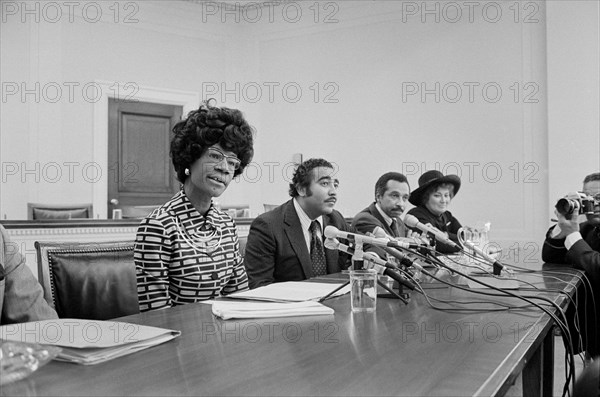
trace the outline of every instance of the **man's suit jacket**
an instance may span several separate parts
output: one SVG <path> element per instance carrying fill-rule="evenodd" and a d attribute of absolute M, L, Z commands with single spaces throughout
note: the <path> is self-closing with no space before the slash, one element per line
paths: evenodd
<path fill-rule="evenodd" d="M 553 239 L 549 237 L 551 232 L 549 229 L 542 251 L 542 259 L 546 262 L 553 263 L 570 264 L 579 269 L 584 270 L 594 285 L 600 288 L 600 227 L 595 228 L 587 222 L 580 224 L 580 233 L 584 239 L 576 242 L 568 252 L 564 245 L 565 239 Z"/>
<path fill-rule="evenodd" d="M 387 223 L 377 208 L 374 202 L 370 206 L 364 209 L 355 216 L 352 223 L 352 227 L 356 228 L 359 232 L 364 234 L 373 232 L 376 227 L 381 227 L 389 235 L 393 237 L 405 237 L 407 229 L 402 220 L 396 218 L 397 226 L 398 230 L 394 231 Z"/>
<path fill-rule="evenodd" d="M 577 241 L 568 251 L 564 245 L 565 239 L 554 239 L 550 237 L 551 228 L 548 232 L 542 250 L 542 258 L 544 262 L 569 265 L 584 271 L 592 284 L 592 291 L 586 286 L 582 285 L 578 288 L 576 297 L 577 307 L 570 305 L 567 311 L 567 318 L 576 353 L 585 350 L 593 357 L 600 355 L 600 319 L 600 227 L 595 228 L 585 221 L 580 227 L 580 233 L 584 239 Z M 580 338 L 583 343 L 578 343 Z"/>
<path fill-rule="evenodd" d="M 20 254 L 16 244 L 11 243 L 4 228 L 0 224 L 0 324 L 6 324 L 51 319 L 57 318 L 57 313 L 44 301 L 42 288 L 27 266 L 24 257 Z"/>
<path fill-rule="evenodd" d="M 271 211 L 258 216 L 251 224 L 244 257 L 244 262 L 249 280 L 250 289 L 275 282 L 286 281 L 299 281 L 314 277 L 310 255 L 304 236 L 299 218 L 296 211 L 292 199 Z M 325 248 L 327 273 L 336 273 L 348 268 L 351 264 L 349 255 Z M 323 216 L 324 228 L 330 224 L 341 230 L 355 232 L 347 224 L 344 218 L 339 212 L 334 210 L 331 214 Z"/>

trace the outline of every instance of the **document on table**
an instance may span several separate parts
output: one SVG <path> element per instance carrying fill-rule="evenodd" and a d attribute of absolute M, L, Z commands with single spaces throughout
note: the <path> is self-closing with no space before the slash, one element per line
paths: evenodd
<path fill-rule="evenodd" d="M 63 349 L 55 359 L 85 365 L 91 365 L 100 363 L 145 349 L 168 341 L 180 335 L 180 331 L 122 322 L 62 318 L 58 319 L 0 326 L 0 339 L 11 341 L 59 346 Z"/>
<path fill-rule="evenodd" d="M 282 282 L 274 283 L 251 290 L 243 291 L 228 295 L 227 298 L 257 300 L 276 302 L 296 302 L 315 301 L 329 294 L 345 283 L 328 283 L 287 281 L 289 282 Z M 336 292 L 333 296 L 338 296 L 350 292 L 350 286 L 346 285 L 345 287 Z"/>
<path fill-rule="evenodd" d="M 235 301 L 217 300 L 213 302 L 212 309 L 213 314 L 225 320 L 236 318 L 262 318 L 285 317 L 297 316 L 320 315 L 329 315 L 334 314 L 334 310 L 317 302 L 312 301 L 300 302 L 268 302 L 246 301 Z"/>

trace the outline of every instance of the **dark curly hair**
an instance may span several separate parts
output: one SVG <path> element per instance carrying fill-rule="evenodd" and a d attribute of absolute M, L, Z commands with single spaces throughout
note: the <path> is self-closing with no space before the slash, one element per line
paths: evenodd
<path fill-rule="evenodd" d="M 301 188 L 309 188 L 311 181 L 311 171 L 318 167 L 325 167 L 334 169 L 333 165 L 329 162 L 323 159 L 310 159 L 303 162 L 299 165 L 295 171 L 293 176 L 292 181 L 289 185 L 289 193 L 291 197 L 295 197 L 299 196 L 298 189 Z"/>
<path fill-rule="evenodd" d="M 233 152 L 241 160 L 241 165 L 234 173 L 234 177 L 240 175 L 244 169 L 251 161 L 254 153 L 253 148 L 253 135 L 256 131 L 245 120 L 241 111 L 224 107 L 210 106 L 208 102 L 201 105 L 199 109 L 189 112 L 187 118 L 177 123 L 173 128 L 173 135 L 170 147 L 170 154 L 179 182 L 184 183 L 186 178 L 185 169 L 190 167 L 211 146 L 218 144 L 225 150 Z"/>
<path fill-rule="evenodd" d="M 380 177 L 376 183 L 375 188 L 375 199 L 379 196 L 383 196 L 383 195 L 387 190 L 387 185 L 388 181 L 393 180 L 402 183 L 406 183 L 411 187 L 405 175 L 397 172 L 387 172 Z"/>

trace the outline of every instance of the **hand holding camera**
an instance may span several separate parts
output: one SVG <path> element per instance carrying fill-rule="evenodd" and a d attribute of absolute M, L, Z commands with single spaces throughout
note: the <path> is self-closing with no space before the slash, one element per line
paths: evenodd
<path fill-rule="evenodd" d="M 570 220 L 573 215 L 590 214 L 594 214 L 594 197 L 589 196 L 582 192 L 570 192 L 565 197 L 558 200 L 555 206 L 557 214 L 560 214 Z"/>
<path fill-rule="evenodd" d="M 554 232 L 554 238 L 563 238 L 574 232 L 579 232 L 579 216 L 581 215 L 594 213 L 594 197 L 587 195 L 582 192 L 570 192 L 565 197 L 558 200 L 555 206 L 555 212 L 558 222 Z"/>

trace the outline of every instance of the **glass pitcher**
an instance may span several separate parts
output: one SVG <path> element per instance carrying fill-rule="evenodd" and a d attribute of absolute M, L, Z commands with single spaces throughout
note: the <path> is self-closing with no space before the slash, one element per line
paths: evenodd
<path fill-rule="evenodd" d="M 463 226 L 458 230 L 457 235 L 459 242 L 465 251 L 472 254 L 476 256 L 478 255 L 476 252 L 465 244 L 466 241 L 470 241 L 475 246 L 487 254 L 489 253 L 489 236 L 490 224 L 489 222 L 483 223 L 478 222 L 477 227 Z"/>

